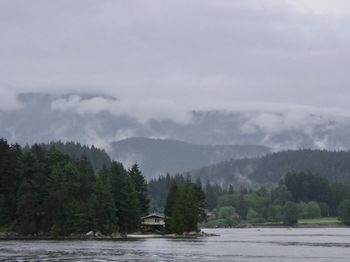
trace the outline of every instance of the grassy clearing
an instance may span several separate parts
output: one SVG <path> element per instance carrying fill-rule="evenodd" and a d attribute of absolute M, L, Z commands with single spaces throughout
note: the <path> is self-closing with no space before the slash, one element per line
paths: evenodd
<path fill-rule="evenodd" d="M 323 218 L 307 219 L 299 219 L 299 220 L 298 224 L 301 225 L 327 225 L 327 224 L 331 225 L 338 224 L 336 225 L 341 224 L 337 217 L 321 217 Z"/>

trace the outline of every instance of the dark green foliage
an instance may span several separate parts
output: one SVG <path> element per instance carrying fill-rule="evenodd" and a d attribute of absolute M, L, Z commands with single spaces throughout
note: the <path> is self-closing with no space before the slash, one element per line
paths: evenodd
<path fill-rule="evenodd" d="M 91 201 L 91 215 L 93 219 L 92 223 L 94 228 L 103 233 L 110 233 L 116 230 L 117 217 L 116 216 L 116 210 L 113 198 L 109 184 L 107 171 L 104 167 L 100 172 L 99 176 L 97 179 Z"/>
<path fill-rule="evenodd" d="M 248 211 L 248 206 L 243 193 L 240 193 L 237 206 L 237 210 L 238 214 L 241 219 L 246 219 Z"/>
<path fill-rule="evenodd" d="M 335 216 L 337 213 L 337 209 L 340 203 L 345 199 L 350 199 L 350 185 L 348 184 L 339 183 L 335 183 L 331 185 L 331 195 L 329 203 L 329 210 L 330 216 Z"/>
<path fill-rule="evenodd" d="M 91 230 L 106 233 L 111 233 L 117 230 L 124 232 L 130 232 L 138 229 L 141 215 L 147 207 L 147 200 L 143 202 L 143 209 L 141 209 L 139 197 L 145 197 L 147 193 L 147 185 L 137 167 L 132 168 L 129 174 L 121 164 L 115 162 L 111 165 L 103 165 L 97 177 L 87 155 L 75 156 L 73 159 L 53 147 L 34 145 L 23 150 L 17 145 L 9 146 L 5 140 L 0 140 L 0 226 L 25 234 L 48 233 L 57 235 L 78 234 L 83 234 Z"/>
<path fill-rule="evenodd" d="M 122 164 L 115 162 L 113 162 L 111 166 L 111 177 L 110 181 L 111 185 L 111 190 L 117 211 L 116 214 L 118 221 L 119 230 L 124 233 L 135 231 L 139 228 L 140 218 L 142 214 L 140 203 L 138 197 L 132 178 L 128 174 Z"/>
<path fill-rule="evenodd" d="M 217 196 L 215 190 L 213 186 L 211 186 L 210 182 L 207 180 L 204 190 L 205 190 L 206 200 L 206 208 L 211 211 L 211 210 L 215 210 L 213 209 L 217 208 Z"/>
<path fill-rule="evenodd" d="M 176 197 L 178 189 L 177 183 L 174 180 L 171 186 L 170 190 L 167 197 L 165 206 L 164 211 L 165 216 L 169 217 L 171 216 L 175 205 Z"/>
<path fill-rule="evenodd" d="M 147 191 L 147 182 L 141 172 L 137 164 L 134 164 L 128 172 L 134 184 L 135 189 L 137 193 L 139 203 L 140 203 L 141 214 L 143 215 L 147 215 L 148 213 L 149 205 L 149 201 Z"/>
<path fill-rule="evenodd" d="M 350 200 L 347 199 L 342 201 L 338 208 L 338 216 L 340 221 L 346 225 L 349 225 L 350 227 Z"/>
<path fill-rule="evenodd" d="M 85 233 L 91 230 L 92 229 L 91 225 L 91 221 L 90 221 L 88 208 L 86 203 L 79 201 L 69 202 L 69 212 L 67 216 L 67 219 L 64 225 L 64 232 L 69 233 Z"/>
<path fill-rule="evenodd" d="M 310 201 L 309 203 L 305 203 L 303 202 L 299 204 L 299 217 L 308 219 L 317 218 L 321 217 L 321 210 L 319 204 L 315 201 Z"/>
<path fill-rule="evenodd" d="M 296 203 L 291 201 L 289 201 L 284 205 L 283 210 L 283 224 L 290 226 L 296 225 L 298 222 L 298 209 Z"/>
<path fill-rule="evenodd" d="M 195 184 L 188 181 L 184 184 L 178 187 L 177 187 L 176 183 L 174 183 L 167 199 L 166 209 L 166 213 L 170 214 L 170 218 L 166 220 L 166 227 L 169 232 L 174 232 L 180 234 L 184 232 L 198 231 L 198 223 L 205 221 L 206 214 L 204 209 L 205 205 L 205 196 L 201 188 Z"/>
<path fill-rule="evenodd" d="M 60 142 L 51 142 L 48 144 L 40 144 L 41 148 L 48 149 L 53 147 L 63 153 L 70 156 L 74 160 L 79 159 L 84 154 L 91 163 L 93 167 L 94 171 L 98 171 L 104 166 L 109 167 L 111 164 L 111 160 L 107 153 L 103 150 L 92 146 L 91 147 L 74 142 L 64 142 L 58 141 Z"/>
<path fill-rule="evenodd" d="M 286 186 L 287 185 L 282 184 L 277 187 L 277 188 L 272 190 L 271 195 L 274 204 L 283 205 L 287 202 L 290 201 L 292 201 L 292 195 L 291 193 Z"/>
<path fill-rule="evenodd" d="M 298 202 L 302 201 L 307 202 L 313 200 L 321 202 L 328 202 L 330 199 L 330 187 L 327 179 L 307 173 L 299 172 L 301 173 L 291 173 L 287 174 L 285 178 L 285 182 L 284 182 L 288 189 L 291 193 L 294 201 Z"/>
<path fill-rule="evenodd" d="M 160 177 L 156 179 L 152 179 L 148 184 L 148 193 L 150 201 L 150 211 L 159 212 L 163 212 L 164 208 L 166 204 L 166 200 L 170 189 L 174 181 L 179 186 L 185 183 L 185 178 L 183 175 L 179 175 L 171 176 L 168 174 L 165 176 L 160 176 Z"/>
<path fill-rule="evenodd" d="M 20 186 L 18 191 L 17 208 L 17 215 L 16 213 L 17 222 L 16 229 L 20 232 L 26 234 L 31 234 L 36 233 L 38 229 L 37 224 L 37 218 L 36 214 L 37 204 L 37 200 L 33 191 L 33 187 L 28 179 L 24 178 Z"/>
<path fill-rule="evenodd" d="M 21 151 L 19 145 L 14 145 L 10 146 L 6 140 L 0 139 L 0 226 L 8 223 L 15 219 L 16 213 L 17 190 L 19 186 L 20 180 L 19 174 L 17 168 L 19 159 L 21 155 Z"/>

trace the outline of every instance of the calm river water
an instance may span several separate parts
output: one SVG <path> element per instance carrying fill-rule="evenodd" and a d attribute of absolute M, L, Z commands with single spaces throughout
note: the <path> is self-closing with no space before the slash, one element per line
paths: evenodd
<path fill-rule="evenodd" d="M 350 228 L 318 228 L 280 229 L 255 228 L 251 229 L 205 229 L 206 232 L 216 233 L 221 236 L 196 239 L 151 239 L 120 241 L 0 241 L 0 261 L 136 261 L 243 261 L 256 262 L 293 261 L 297 262 L 314 261 L 320 262 L 325 261 L 350 261 Z"/>

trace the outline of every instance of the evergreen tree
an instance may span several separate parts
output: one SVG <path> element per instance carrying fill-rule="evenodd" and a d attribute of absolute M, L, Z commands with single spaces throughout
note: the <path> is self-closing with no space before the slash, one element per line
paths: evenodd
<path fill-rule="evenodd" d="M 94 171 L 90 162 L 86 156 L 87 155 L 82 155 L 80 159 L 79 159 L 77 163 L 77 167 L 79 178 L 78 177 L 79 181 L 78 180 L 79 186 L 78 192 L 79 196 L 78 195 L 79 199 L 85 203 L 89 201 L 91 194 L 93 191 L 93 189 L 96 177 L 95 176 Z"/>
<path fill-rule="evenodd" d="M 166 200 L 166 204 L 164 209 L 164 213 L 166 217 L 171 217 L 174 208 L 175 202 L 175 200 L 177 192 L 178 189 L 177 184 L 174 180 L 173 182 L 170 189 Z"/>
<path fill-rule="evenodd" d="M 95 186 L 94 192 L 92 196 L 91 206 L 91 213 L 93 221 L 93 228 L 103 233 L 110 233 L 116 230 L 117 226 L 116 210 L 114 204 L 113 198 L 108 184 L 106 183 L 107 181 L 104 176 L 106 170 L 101 170 L 100 175 L 97 179 Z"/>
<path fill-rule="evenodd" d="M 235 192 L 234 188 L 233 188 L 232 184 L 229 185 L 228 194 L 234 194 Z"/>
<path fill-rule="evenodd" d="M 40 174 L 39 163 L 35 155 L 30 151 L 25 151 L 19 160 L 20 176 L 21 174 L 22 180 L 20 186 L 17 193 L 17 228 L 19 232 L 26 234 L 32 234 L 37 232 L 38 228 L 37 223 L 40 219 L 40 214 L 38 211 L 39 204 L 38 193 L 38 187 L 36 181 Z"/>
<path fill-rule="evenodd" d="M 18 166 L 18 162 L 21 155 L 21 150 L 18 144 L 12 146 L 8 145 L 7 141 L 3 139 L 0 139 L 0 226 L 9 223 L 15 219 L 16 215 L 16 210 L 17 192 L 20 182 L 20 178 Z"/>
<path fill-rule="evenodd" d="M 138 229 L 140 222 L 141 210 L 140 205 L 136 191 L 132 180 L 125 169 L 121 163 L 113 162 L 111 166 L 111 188 L 114 201 L 116 209 L 116 216 L 118 220 L 118 224 L 120 232 L 126 233 L 135 231 Z"/>
<path fill-rule="evenodd" d="M 241 190 L 241 194 L 240 192 L 239 197 L 237 209 L 238 214 L 241 219 L 246 219 L 248 211 L 248 207 L 245 199 L 244 196 L 243 192 Z"/>
<path fill-rule="evenodd" d="M 67 233 L 79 233 L 79 234 L 88 232 L 92 229 L 91 225 L 91 221 L 88 212 L 86 203 L 76 200 L 74 201 L 69 203 L 69 211 L 70 211 L 67 217 L 67 220 L 65 224 L 64 231 Z"/>
<path fill-rule="evenodd" d="M 38 229 L 36 221 L 37 220 L 36 213 L 37 204 L 35 194 L 34 195 L 32 184 L 25 178 L 22 182 L 20 186 L 18 191 L 17 210 L 17 223 L 16 228 L 19 233 L 28 234 L 32 234 L 36 233 Z"/>
<path fill-rule="evenodd" d="M 211 211 L 217 207 L 217 196 L 214 189 L 210 184 L 209 180 L 207 180 L 205 187 L 206 204 L 206 208 Z"/>
<path fill-rule="evenodd" d="M 190 183 L 186 183 L 178 188 L 175 195 L 175 201 L 174 205 L 172 209 L 170 221 L 170 227 L 171 231 L 180 234 L 184 232 L 197 231 L 199 222 L 203 222 L 205 218 L 205 213 L 204 209 L 205 207 L 204 198 L 204 194 L 199 187 L 194 184 Z"/>
<path fill-rule="evenodd" d="M 142 215 L 146 215 L 148 214 L 149 206 L 149 201 L 147 191 L 147 183 L 145 178 L 142 174 L 137 164 L 134 164 L 128 172 L 134 184 L 135 189 L 137 193 L 138 200 L 140 204 L 141 212 Z"/>

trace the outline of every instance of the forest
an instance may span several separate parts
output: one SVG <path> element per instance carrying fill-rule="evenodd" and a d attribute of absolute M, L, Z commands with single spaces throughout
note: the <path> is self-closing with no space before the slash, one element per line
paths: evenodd
<path fill-rule="evenodd" d="M 108 234 L 118 232 L 122 234 L 139 231 L 141 218 L 151 212 L 165 213 L 166 225 L 164 233 L 180 233 L 198 230 L 198 225 L 214 227 L 231 227 L 252 224 L 275 224 L 296 225 L 300 219 L 338 217 L 343 224 L 350 224 L 350 184 L 328 179 L 310 172 L 290 172 L 283 176 L 275 186 L 267 187 L 262 186 L 258 187 L 239 186 L 234 184 L 219 184 L 208 180 L 204 182 L 198 177 L 192 181 L 190 174 L 166 175 L 147 181 L 136 163 L 128 169 L 118 162 L 110 160 L 107 154 L 102 150 L 73 143 L 36 144 L 22 148 L 17 144 L 10 145 L 6 140 L 0 138 L 0 230 L 14 231 L 23 234 L 35 234 L 66 235 L 83 234 L 92 231 Z"/>
<path fill-rule="evenodd" d="M 0 138 L 0 228 L 26 235 L 47 234 L 61 236 L 84 234 L 91 231 L 109 234 L 116 232 L 121 234 L 140 231 L 141 218 L 149 213 L 148 185 L 137 164 L 128 169 L 118 162 L 109 160 L 103 151 L 73 143 L 52 143 L 48 145 L 36 144 L 22 148 L 17 144 L 9 145 L 6 140 Z M 180 234 L 184 232 L 197 230 L 198 223 L 205 219 L 205 196 L 201 188 L 187 180 L 173 188 L 169 197 L 163 196 L 167 201 L 167 216 L 173 219 L 167 219 L 166 233 L 171 233 L 175 232 Z M 96 163 L 95 167 L 102 166 L 99 170 L 95 170 L 92 163 Z"/>
<path fill-rule="evenodd" d="M 38 145 L 21 149 L 19 145 L 10 145 L 2 138 L 0 145 L 0 226 L 25 234 L 49 233 L 55 235 L 63 235 L 85 233 L 91 230 L 107 233 L 111 233 L 115 231 L 124 232 L 131 232 L 138 229 L 140 217 L 148 213 L 147 184 L 137 165 L 127 170 L 119 162 L 112 162 L 109 167 L 104 165 L 96 174 L 90 161 L 84 154 L 73 159 L 52 146 L 48 148 Z"/>
<path fill-rule="evenodd" d="M 294 173 L 289 173 L 279 182 L 277 186 L 270 188 L 262 187 L 255 189 L 241 187 L 237 190 L 232 184 L 225 187 L 218 184 L 213 184 L 208 181 L 203 184 L 199 178 L 196 179 L 196 184 L 202 187 L 206 198 L 206 209 L 215 217 L 210 219 L 205 225 L 212 227 L 227 227 L 244 226 L 248 224 L 277 224 L 294 225 L 298 223 L 298 219 L 308 219 L 333 217 L 337 217 L 345 224 L 350 224 L 350 184 L 330 182 L 325 178 L 308 172 L 296 172 Z M 156 210 L 163 210 L 166 204 L 163 199 L 168 193 L 171 188 L 172 183 L 183 184 L 188 176 L 178 175 L 173 176 L 167 175 L 150 181 L 149 185 L 150 207 Z"/>

